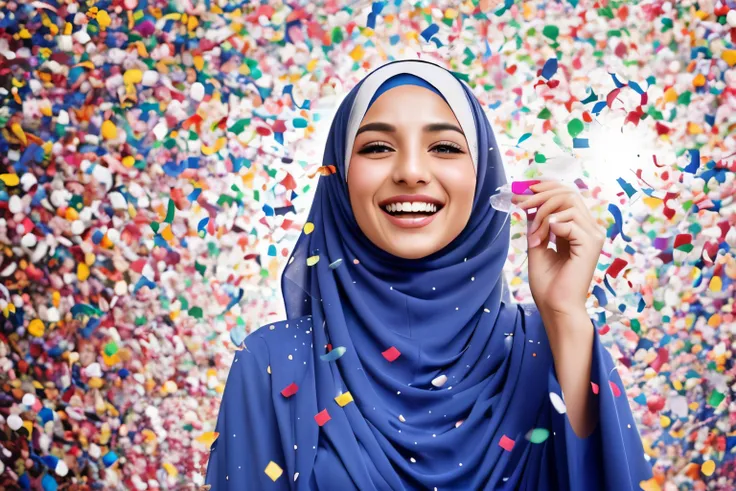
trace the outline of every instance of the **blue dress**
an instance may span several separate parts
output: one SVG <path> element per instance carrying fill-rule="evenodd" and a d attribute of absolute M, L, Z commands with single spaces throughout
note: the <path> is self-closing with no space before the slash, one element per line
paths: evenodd
<path fill-rule="evenodd" d="M 293 408 L 294 396 L 285 397 L 281 391 L 297 380 L 298 393 L 310 390 L 305 376 L 311 363 L 327 363 L 314 354 L 311 316 L 261 327 L 246 338 L 246 349 L 237 352 L 226 384 L 216 429 L 219 435 L 212 448 L 206 479 L 212 491 L 256 489 L 291 490 L 409 489 L 640 490 L 639 482 L 652 476 L 622 383 L 611 358 L 595 333 L 591 379 L 598 387 L 599 421 L 592 435 L 582 440 L 573 432 L 560 401 L 553 402 L 561 393 L 547 336 L 533 306 L 512 304 L 505 308 L 524 319 L 521 329 L 490 336 L 495 346 L 487 351 L 484 387 L 468 414 L 455 414 L 449 406 L 413 426 L 409 418 L 419 419 L 425 408 L 415 407 L 391 424 L 413 435 L 409 438 L 418 442 L 410 452 L 398 447 L 386 452 L 387 438 L 363 416 L 379 409 L 363 405 L 357 397 L 346 405 L 327 408 L 332 418 L 320 428 L 315 421 L 298 418 Z M 455 431 L 462 440 L 475 441 L 486 450 L 477 453 L 481 458 L 494 461 L 483 476 L 476 471 L 485 467 L 451 447 L 443 447 L 442 440 Z M 298 446 L 295 429 L 302 426 L 319 427 L 322 434 L 310 449 Z M 346 426 L 347 419 L 338 417 L 345 412 L 356 413 L 364 422 L 355 428 Z M 265 472 L 271 461 L 284 472 L 275 481 Z M 397 407 L 396 398 L 385 398 L 386 404 Z M 386 457 L 391 462 L 389 467 L 380 466 Z"/>

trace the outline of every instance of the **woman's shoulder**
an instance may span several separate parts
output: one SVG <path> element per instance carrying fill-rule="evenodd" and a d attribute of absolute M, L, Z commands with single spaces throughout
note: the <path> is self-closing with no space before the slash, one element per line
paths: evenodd
<path fill-rule="evenodd" d="M 302 362 L 306 361 L 306 354 L 312 350 L 312 316 L 308 315 L 300 318 L 283 320 L 262 325 L 247 335 L 244 341 L 244 350 L 254 354 L 258 358 L 264 358 L 271 362 L 279 362 L 284 363 L 298 361 Z"/>

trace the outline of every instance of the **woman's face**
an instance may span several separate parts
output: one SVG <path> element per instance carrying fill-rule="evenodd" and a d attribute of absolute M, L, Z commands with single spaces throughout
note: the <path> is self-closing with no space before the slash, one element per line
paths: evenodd
<path fill-rule="evenodd" d="M 350 202 L 360 229 L 376 246 L 396 256 L 408 259 L 419 259 L 437 252 L 453 241 L 462 231 L 469 220 L 474 196 L 476 176 L 468 145 L 460 126 L 451 109 L 441 96 L 425 88 L 413 85 L 404 85 L 388 90 L 376 99 L 367 112 L 357 133 L 348 170 L 348 186 Z M 402 204 L 401 210 L 386 211 L 386 204 L 396 201 Z M 437 211 L 418 204 L 427 202 L 435 204 Z M 403 203 L 417 203 L 410 209 Z"/>

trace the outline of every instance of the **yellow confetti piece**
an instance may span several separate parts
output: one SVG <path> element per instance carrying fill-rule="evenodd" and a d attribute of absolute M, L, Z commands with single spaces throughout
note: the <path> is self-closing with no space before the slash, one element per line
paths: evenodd
<path fill-rule="evenodd" d="M 708 323 L 707 323 L 709 327 L 717 327 L 721 325 L 722 321 L 721 317 L 719 313 L 715 313 L 708 319 Z"/>
<path fill-rule="evenodd" d="M 86 281 L 88 278 L 90 274 L 90 270 L 89 268 L 86 264 L 82 263 L 78 263 L 77 268 L 77 276 L 79 281 Z"/>
<path fill-rule="evenodd" d="M 21 39 L 29 39 L 32 37 L 30 33 L 26 28 L 22 28 L 18 34 Z"/>
<path fill-rule="evenodd" d="M 9 187 L 16 186 L 20 183 L 18 174 L 9 174 L 5 173 L 7 174 L 0 174 L 0 179 L 5 185 Z"/>
<path fill-rule="evenodd" d="M 671 423 L 671 419 L 668 417 L 664 415 L 663 415 L 661 416 L 660 417 L 660 423 L 663 428 L 669 427 Z"/>
<path fill-rule="evenodd" d="M 704 475 L 708 476 L 712 475 L 715 470 L 716 466 L 715 462 L 712 460 L 707 460 L 707 461 L 703 463 L 701 467 L 701 471 Z"/>
<path fill-rule="evenodd" d="M 193 16 L 190 16 L 187 22 L 187 27 L 189 31 L 193 31 L 198 27 L 199 23 L 197 18 Z"/>
<path fill-rule="evenodd" d="M 319 256 L 312 256 L 308 258 L 307 259 L 307 266 L 311 266 L 309 267 L 316 265 L 319 261 Z"/>
<path fill-rule="evenodd" d="M 351 402 L 353 402 L 353 400 L 352 396 L 350 392 L 346 392 L 336 397 L 335 400 L 340 407 L 344 407 L 346 405 Z"/>
<path fill-rule="evenodd" d="M 12 123 L 11 126 L 11 131 L 24 145 L 28 144 L 26 135 L 21 126 L 19 123 Z"/>
<path fill-rule="evenodd" d="M 204 59 L 201 55 L 197 55 L 193 57 L 193 62 L 194 66 L 197 71 L 202 71 L 204 67 Z"/>
<path fill-rule="evenodd" d="M 365 53 L 363 48 L 361 45 L 357 45 L 349 54 L 349 55 L 353 60 L 357 62 L 361 60 L 363 57 Z"/>
<path fill-rule="evenodd" d="M 74 221 L 78 219 L 79 217 L 77 210 L 71 207 L 67 207 L 64 214 L 66 220 L 70 221 Z"/>
<path fill-rule="evenodd" d="M 161 237 L 168 242 L 171 242 L 172 239 L 173 241 L 174 235 L 170 225 L 167 225 L 160 233 Z"/>
<path fill-rule="evenodd" d="M 304 231 L 304 233 L 308 235 L 311 234 L 314 229 L 314 224 L 311 222 L 306 222 L 303 229 Z"/>
<path fill-rule="evenodd" d="M 661 199 L 653 197 L 644 197 L 643 200 L 644 204 L 648 206 L 649 208 L 654 209 L 655 209 L 661 205 L 663 201 Z"/>
<path fill-rule="evenodd" d="M 722 281 L 720 277 L 721 276 L 715 276 L 713 277 L 712 277 L 709 283 L 709 287 L 710 291 L 715 292 L 720 292 L 722 289 Z"/>
<path fill-rule="evenodd" d="M 25 421 L 23 422 L 23 426 L 28 432 L 28 437 L 30 438 L 33 432 L 33 422 L 31 421 Z"/>
<path fill-rule="evenodd" d="M 306 69 L 309 72 L 311 72 L 316 68 L 318 60 L 317 58 L 314 58 L 307 64 Z"/>
<path fill-rule="evenodd" d="M 733 67 L 736 63 L 736 50 L 724 50 L 722 54 L 722 59 L 731 67 Z"/>
<path fill-rule="evenodd" d="M 139 69 L 128 69 L 123 76 L 123 80 L 126 85 L 137 84 L 142 82 L 143 76 L 143 72 Z"/>
<path fill-rule="evenodd" d="M 280 478 L 283 473 L 283 471 L 279 465 L 272 461 L 270 461 L 264 471 L 273 482 Z"/>
<path fill-rule="evenodd" d="M 108 27 L 109 27 L 111 23 L 111 19 L 108 13 L 104 10 L 100 10 L 96 15 L 96 19 L 100 27 L 103 31 Z"/>
<path fill-rule="evenodd" d="M 697 75 L 696 76 L 693 81 L 693 85 L 696 87 L 700 87 L 704 86 L 706 81 L 705 77 L 702 73 Z"/>
<path fill-rule="evenodd" d="M 212 147 L 203 144 L 201 147 L 202 151 L 202 154 L 207 156 L 212 155 L 216 153 L 223 148 L 226 142 L 226 137 L 221 137 L 214 143 L 216 144 Z"/>
<path fill-rule="evenodd" d="M 88 382 L 88 386 L 91 388 L 96 389 L 100 389 L 104 384 L 104 382 L 102 378 L 98 377 L 92 377 Z"/>
<path fill-rule="evenodd" d="M 123 157 L 122 162 L 123 165 L 127 168 L 131 168 L 135 163 L 135 158 L 132 156 L 128 155 L 128 156 Z"/>
<path fill-rule="evenodd" d="M 102 137 L 107 140 L 115 139 L 117 136 L 117 128 L 112 121 L 107 120 L 102 123 L 101 130 Z"/>
<path fill-rule="evenodd" d="M 29 324 L 28 331 L 31 335 L 35 337 L 42 337 L 45 331 L 45 327 L 44 322 L 39 319 L 33 319 Z"/>
<path fill-rule="evenodd" d="M 639 483 L 642 490 L 643 491 L 661 491 L 661 488 L 656 478 L 652 478 L 646 481 L 642 481 Z"/>
<path fill-rule="evenodd" d="M 667 103 L 676 101 L 678 96 L 676 91 L 672 88 L 669 88 L 664 94 L 664 99 Z"/>
<path fill-rule="evenodd" d="M 162 466 L 166 471 L 168 475 L 172 477 L 176 477 L 178 475 L 178 471 L 175 466 L 170 463 L 166 462 L 162 464 Z"/>
<path fill-rule="evenodd" d="M 687 130 L 688 134 L 702 134 L 703 130 L 701 126 L 696 123 L 692 122 L 688 122 Z"/>
<path fill-rule="evenodd" d="M 196 441 L 205 445 L 209 447 L 216 441 L 219 436 L 219 432 L 206 432 L 196 438 Z"/>

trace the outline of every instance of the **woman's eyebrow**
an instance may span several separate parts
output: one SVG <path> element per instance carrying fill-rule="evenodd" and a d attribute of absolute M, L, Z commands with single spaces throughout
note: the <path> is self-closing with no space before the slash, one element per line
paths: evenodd
<path fill-rule="evenodd" d="M 362 133 L 367 131 L 390 132 L 397 132 L 396 127 L 388 123 L 380 122 L 376 122 L 372 123 L 369 123 L 359 128 L 356 133 L 356 137 Z M 455 131 L 464 136 L 464 132 L 457 126 L 449 123 L 432 123 L 423 127 L 423 131 L 428 132 L 436 132 L 448 130 Z"/>

